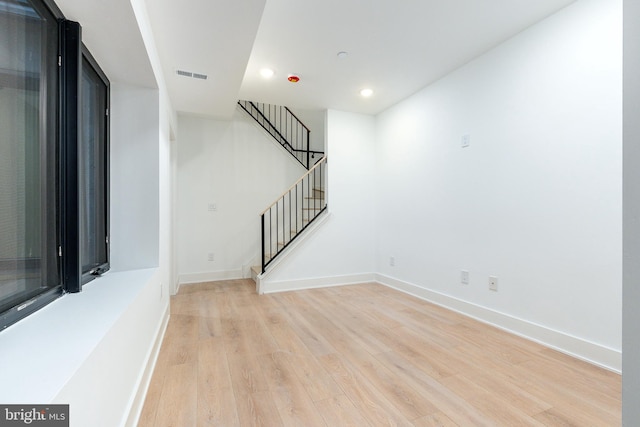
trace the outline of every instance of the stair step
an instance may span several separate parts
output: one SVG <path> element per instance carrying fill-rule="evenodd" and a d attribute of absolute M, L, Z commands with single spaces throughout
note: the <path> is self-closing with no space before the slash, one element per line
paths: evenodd
<path fill-rule="evenodd" d="M 257 278 L 257 276 L 261 274 L 261 266 L 252 266 L 250 270 L 251 270 L 251 277 L 255 282 Z"/>

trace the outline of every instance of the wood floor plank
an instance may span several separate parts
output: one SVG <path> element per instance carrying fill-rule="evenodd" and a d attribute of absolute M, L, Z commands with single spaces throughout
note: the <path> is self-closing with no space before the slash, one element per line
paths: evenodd
<path fill-rule="evenodd" d="M 443 325 L 442 329 L 451 335 L 456 337 L 463 342 L 460 346 L 464 346 L 472 351 L 476 348 L 482 349 L 482 352 L 490 355 L 492 359 L 499 360 L 511 364 L 518 364 L 532 359 L 538 353 L 522 349 L 515 345 L 505 346 L 501 344 L 506 336 L 503 332 L 487 326 L 484 328 L 470 327 L 465 323 L 460 323 L 455 325 Z"/>
<path fill-rule="evenodd" d="M 166 330 L 157 363 L 161 366 L 167 366 L 190 363 L 194 365 L 197 361 L 197 344 L 199 336 L 199 318 L 196 316 L 176 315 L 172 315 Z"/>
<path fill-rule="evenodd" d="M 356 366 L 359 372 L 370 381 L 372 385 L 376 387 L 407 419 L 412 420 L 430 414 L 437 412 L 437 408 L 424 396 L 419 393 L 408 384 L 398 377 L 383 364 L 372 356 L 366 360 L 358 361 Z"/>
<path fill-rule="evenodd" d="M 155 424 L 155 420 L 161 395 L 163 389 L 166 372 L 166 369 L 159 369 L 157 368 L 152 376 L 146 396 L 145 400 L 138 424 L 139 427 L 153 427 Z"/>
<path fill-rule="evenodd" d="M 323 418 L 327 426 L 354 427 L 361 427 L 372 426 L 355 407 L 349 398 L 344 395 L 339 395 L 331 398 L 315 402 L 316 407 Z"/>
<path fill-rule="evenodd" d="M 223 340 L 219 338 L 210 338 L 199 342 L 198 363 L 198 371 L 197 380 L 198 384 L 197 395 L 197 406 L 198 410 L 197 425 L 201 427 L 227 426 L 240 425 L 236 408 L 236 404 Z"/>
<path fill-rule="evenodd" d="M 438 346 L 422 340 L 415 340 L 408 336 L 398 332 L 393 340 L 388 343 L 394 353 L 401 354 L 417 366 L 426 373 L 434 378 L 442 378 L 450 376 L 462 370 L 469 369 L 469 364 L 456 353 L 448 351 L 439 351 Z"/>
<path fill-rule="evenodd" d="M 184 285 L 171 300 L 171 315 L 138 425 L 142 427 L 171 426 L 377 426 L 382 425 L 413 426 L 613 426 L 621 423 L 621 380 L 620 376 L 414 297 L 374 283 L 257 296 L 254 282 L 245 279 Z"/>
<path fill-rule="evenodd" d="M 154 422 L 154 427 L 172 427 L 176 426 L 187 427 L 197 427 L 197 367 L 195 363 L 193 364 L 187 364 L 173 365 L 168 367 L 162 393 L 158 405 L 157 413 Z"/>
<path fill-rule="evenodd" d="M 531 380 L 544 389 L 537 388 L 538 392 L 543 392 L 546 387 L 553 387 L 553 390 L 546 391 L 546 395 L 553 396 L 554 400 L 554 407 L 560 409 L 565 408 L 569 410 L 574 407 L 580 407 L 582 412 L 595 419 L 603 420 L 612 425 L 619 425 L 621 401 L 615 396 L 608 395 L 602 387 L 581 376 L 570 375 L 558 365 L 550 365 L 539 360 L 534 360 L 518 366 L 527 378 L 536 377 Z"/>
<path fill-rule="evenodd" d="M 315 358 L 302 354 L 298 354 L 284 353 L 287 362 L 293 369 L 300 381 L 302 385 L 313 401 L 317 401 L 340 395 L 342 391 L 332 378 Z"/>
<path fill-rule="evenodd" d="M 596 385 L 595 389 L 600 390 L 608 396 L 621 402 L 622 400 L 622 390 L 617 385 L 618 374 L 598 367 L 586 362 L 548 348 L 544 348 L 539 352 L 540 360 L 544 360 L 549 366 L 557 366 L 563 370 L 562 375 L 569 371 L 572 372 L 571 376 L 575 375 L 581 380 L 587 382 L 586 386 L 592 388 Z M 557 361 L 561 365 L 556 365 Z"/>
<path fill-rule="evenodd" d="M 255 355 L 246 355 L 228 354 L 227 359 L 234 391 L 236 395 L 241 394 L 251 394 L 256 392 L 269 390 L 269 385 L 263 373 L 260 363 Z"/>
<path fill-rule="evenodd" d="M 415 427 L 460 427 L 443 413 L 435 413 L 412 421 Z"/>
<path fill-rule="evenodd" d="M 401 379 L 414 387 L 441 412 L 450 418 L 456 423 L 461 426 L 494 426 L 494 423 L 466 401 L 443 385 L 427 373 L 424 372 L 419 365 L 414 364 L 402 355 L 395 352 L 384 353 L 376 356 L 376 357 L 385 363 L 388 368 Z"/>
<path fill-rule="evenodd" d="M 525 389 L 519 387 L 504 376 L 499 375 L 494 372 L 479 372 L 468 377 L 474 384 L 489 393 L 495 394 L 512 406 L 518 409 L 527 415 L 532 416 L 546 410 L 551 409 L 553 405 L 548 401 L 543 400 L 530 393 Z"/>
<path fill-rule="evenodd" d="M 283 426 L 283 423 L 270 391 L 261 391 L 253 393 L 240 392 L 236 394 L 237 411 L 239 416 L 240 426 L 245 427 L 274 427 Z"/>
<path fill-rule="evenodd" d="M 482 388 L 472 381 L 462 375 L 457 375 L 438 380 L 444 385 L 484 414 L 486 418 L 490 418 L 495 421 L 497 425 L 503 425 L 507 426 L 518 425 L 537 427 L 543 427 L 543 424 L 537 421 L 524 412 L 520 411 L 517 407 L 513 406 L 511 401 L 499 394 Z"/>
<path fill-rule="evenodd" d="M 587 426 L 594 427 L 603 427 L 620 426 L 621 422 L 613 423 L 610 421 L 606 421 L 598 417 L 594 417 L 578 408 L 571 406 L 564 406 L 556 408 L 555 407 L 534 416 L 534 418 L 546 426 L 579 427 Z"/>
<path fill-rule="evenodd" d="M 338 354 L 332 354 L 320 357 L 321 362 L 332 375 L 336 381 L 344 391 L 346 396 L 349 397 L 364 418 L 373 425 L 411 426 L 410 421 L 401 414 L 400 411 L 389 402 L 383 394 L 370 384 L 368 380 L 355 369 L 347 365 Z"/>
<path fill-rule="evenodd" d="M 524 389 L 529 393 L 545 401 L 552 403 L 556 411 L 569 414 L 579 415 L 578 417 L 572 416 L 568 419 L 591 419 L 594 425 L 621 425 L 621 404 L 615 399 L 606 398 L 602 401 L 595 399 L 591 396 L 594 390 L 577 389 L 565 383 L 563 376 L 546 373 L 537 369 L 531 369 L 526 366 L 518 366 L 506 372 L 497 372 L 497 376 L 505 376 L 516 385 Z"/>
<path fill-rule="evenodd" d="M 321 427 L 325 425 L 323 420 L 296 374 L 285 353 L 280 352 L 276 352 L 268 355 L 262 355 L 260 359 L 265 375 L 268 379 L 270 386 L 270 390 L 284 426 L 298 426 L 309 425 Z"/>
<path fill-rule="evenodd" d="M 285 316 L 280 313 L 267 313 L 263 314 L 267 317 L 265 324 L 271 335 L 277 343 L 278 350 L 288 352 L 295 355 L 308 355 L 309 357 L 313 357 L 312 353 L 294 330 L 291 323 Z"/>
<path fill-rule="evenodd" d="M 360 347 L 365 349 L 370 354 L 375 354 L 388 351 L 391 349 L 376 335 L 383 330 L 380 328 L 376 331 L 374 327 L 364 319 L 360 311 L 347 310 L 340 300 L 335 298 L 325 298 L 324 301 L 320 301 L 311 293 L 307 295 L 311 304 L 316 306 L 324 302 L 330 309 L 325 311 L 327 316 L 334 324 L 336 328 L 340 329 L 349 340 L 357 339 Z"/>
<path fill-rule="evenodd" d="M 322 334 L 317 333 L 316 331 L 325 327 L 332 328 L 336 328 L 323 316 L 315 313 L 310 307 L 306 306 L 306 302 L 296 297 L 290 293 L 285 293 L 281 295 L 274 295 L 273 299 L 278 302 L 278 306 L 288 317 L 292 329 L 311 352 L 317 357 L 335 352 L 333 345 L 327 341 Z"/>

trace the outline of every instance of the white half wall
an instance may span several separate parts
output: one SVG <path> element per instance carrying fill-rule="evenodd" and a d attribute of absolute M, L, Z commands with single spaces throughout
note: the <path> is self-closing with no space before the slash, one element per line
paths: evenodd
<path fill-rule="evenodd" d="M 238 108 L 233 118 L 229 121 L 190 116 L 179 116 L 180 142 L 178 146 L 178 175 L 177 234 L 179 283 L 188 283 L 237 278 L 248 276 L 248 267 L 259 264 L 260 238 L 260 213 L 305 173 L 305 169 L 245 113 Z M 209 261 L 209 254 L 213 254 L 213 261 Z"/>
<path fill-rule="evenodd" d="M 99 281 L 95 280 L 74 305 L 69 305 L 70 309 L 65 311 L 65 317 L 73 317 L 81 326 L 72 326 L 68 332 L 59 332 L 64 339 L 59 343 L 67 345 L 60 353 L 69 357 L 62 365 L 69 363 L 68 369 L 73 368 L 73 375 L 68 378 L 51 402 L 70 405 L 71 426 L 85 426 L 106 427 L 132 425 L 130 418 L 136 418 L 142 408 L 145 394 L 169 318 L 168 298 L 161 298 L 158 292 L 160 277 L 158 269 L 151 269 L 132 272 L 110 273 Z M 69 301 L 75 296 L 67 296 Z M 100 316 L 90 315 L 99 312 Z"/>
<path fill-rule="evenodd" d="M 622 248 L 621 39 L 621 0 L 581 0 L 532 27 L 378 116 L 377 121 L 377 272 L 385 276 L 563 334 L 618 353 L 618 363 L 609 368 L 620 370 L 622 287 Z M 488 276 L 498 276 L 498 292 L 488 290 Z M 470 284 L 461 285 L 461 270 L 469 271 Z M 461 148 L 462 136 L 470 136 L 470 146 Z"/>
<path fill-rule="evenodd" d="M 151 377 L 147 366 L 153 366 L 168 317 L 168 298 L 160 296 L 158 290 L 160 277 L 157 268 L 124 272 L 110 272 L 84 286 L 81 293 L 66 295 L 0 333 L 0 365 L 11 368 L 0 370 L 0 383 L 11 386 L 0 388 L 0 400 L 6 404 L 51 403 L 70 404 L 71 427 L 98 426 L 108 427 L 125 425 L 130 412 L 140 410 L 146 383 Z"/>
<path fill-rule="evenodd" d="M 261 292 L 342 284 L 346 282 L 369 281 L 373 279 L 375 246 L 374 231 L 374 191 L 372 178 L 375 174 L 374 140 L 375 121 L 373 116 L 329 110 L 327 114 L 327 152 L 328 156 L 327 175 L 327 197 L 329 217 L 317 230 L 307 237 L 301 236 L 302 242 L 271 271 L 266 274 L 261 281 Z"/>

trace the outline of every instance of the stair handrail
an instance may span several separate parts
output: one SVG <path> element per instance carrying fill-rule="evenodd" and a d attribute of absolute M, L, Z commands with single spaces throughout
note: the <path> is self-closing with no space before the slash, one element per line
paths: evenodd
<path fill-rule="evenodd" d="M 310 132 L 310 130 L 295 114 L 286 106 L 283 107 L 301 124 L 307 132 Z"/>
<path fill-rule="evenodd" d="M 310 131 L 308 127 L 286 106 L 285 107 L 286 111 L 301 124 L 304 130 L 306 130 L 307 134 L 307 139 L 306 160 L 306 168 L 309 169 L 310 167 Z"/>
<path fill-rule="evenodd" d="M 265 130 L 306 169 L 310 169 L 312 159 L 317 155 L 324 155 L 324 152 L 312 150 L 310 146 L 310 129 L 286 106 L 281 106 L 244 100 L 238 100 L 238 105 L 258 123 Z M 280 123 L 271 120 L 271 106 L 280 110 L 281 114 L 285 113 L 285 129 L 282 129 L 282 115 L 280 115 Z M 286 128 L 288 124 L 296 127 L 295 135 L 287 133 L 293 128 Z M 264 110 L 264 106 L 268 107 L 269 116 L 268 118 Z M 279 117 L 276 109 L 274 118 Z M 302 135 L 298 135 L 298 128 Z M 303 142 L 302 146 L 298 142 Z"/>
<path fill-rule="evenodd" d="M 249 103 L 262 118 L 264 122 L 265 121 L 269 124 L 277 135 L 281 145 L 285 145 L 289 147 L 291 151 L 301 151 L 294 148 L 292 145 L 273 123 L 264 114 L 253 101 L 240 101 L 239 99 L 238 103 L 242 108 L 246 110 L 241 102 L 245 102 Z M 310 132 L 308 128 L 285 106 L 283 107 L 296 118 L 301 125 L 309 132 Z M 252 113 L 246 111 L 250 114 Z M 274 137 L 276 135 L 271 135 Z"/>
<path fill-rule="evenodd" d="M 260 214 L 261 224 L 261 272 L 265 273 L 267 267 L 327 209 L 326 188 L 325 184 L 326 174 L 327 156 L 323 156 L 312 168 L 307 171 Z"/>
<path fill-rule="evenodd" d="M 315 163 L 316 164 L 303 175 L 293 184 L 286 190 L 275 199 L 273 203 L 272 203 L 263 211 L 259 215 L 263 215 L 276 205 L 280 199 L 286 195 L 291 191 L 302 181 L 324 162 L 325 162 L 328 156 L 325 155 Z"/>

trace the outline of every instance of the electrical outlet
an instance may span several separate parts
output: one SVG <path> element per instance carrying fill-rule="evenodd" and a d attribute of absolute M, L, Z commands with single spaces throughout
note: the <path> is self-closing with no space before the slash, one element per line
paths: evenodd
<path fill-rule="evenodd" d="M 215 203 L 210 203 L 208 206 L 208 211 L 213 212 L 217 211 L 217 204 Z"/>
<path fill-rule="evenodd" d="M 470 144 L 470 135 L 466 134 L 461 137 L 461 147 L 464 148 L 469 146 Z"/>
<path fill-rule="evenodd" d="M 208 253 L 208 261 L 212 262 L 213 260 L 214 262 L 214 253 Z"/>
<path fill-rule="evenodd" d="M 389 259 L 389 265 L 393 267 L 395 266 L 395 257 L 393 256 L 392 255 Z"/>
<path fill-rule="evenodd" d="M 498 278 L 495 276 L 489 276 L 489 290 L 497 292 L 498 290 Z"/>
<path fill-rule="evenodd" d="M 465 270 L 461 270 L 461 274 L 460 276 L 462 285 L 463 284 L 468 285 L 469 283 L 469 272 Z"/>

